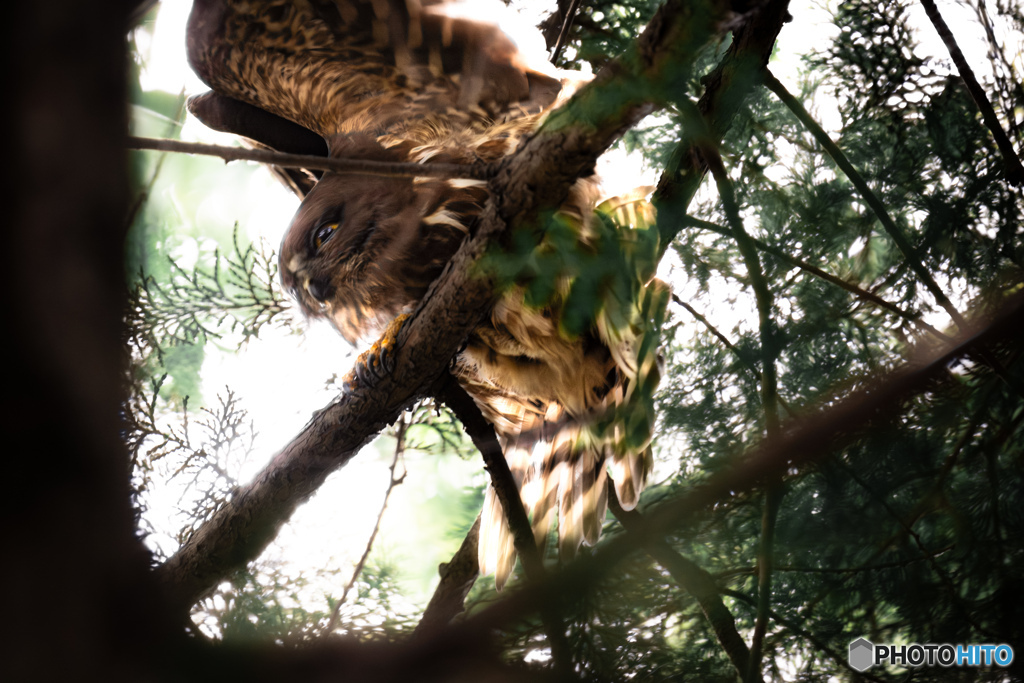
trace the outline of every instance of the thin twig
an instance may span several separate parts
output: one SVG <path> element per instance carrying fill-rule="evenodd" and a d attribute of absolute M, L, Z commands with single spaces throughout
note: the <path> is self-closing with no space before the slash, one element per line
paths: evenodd
<path fill-rule="evenodd" d="M 717 149 L 705 147 L 702 151 L 717 185 L 730 226 L 746 266 L 754 291 L 758 311 L 761 353 L 761 396 L 767 436 L 770 440 L 778 434 L 779 424 L 776 360 L 778 353 L 773 321 L 771 317 L 772 297 L 753 241 L 743 226 L 732 187 Z M 772 481 L 766 488 L 758 557 L 758 592 L 759 604 L 744 681 L 751 683 L 761 680 L 761 655 L 770 612 L 772 564 L 775 525 L 783 491 L 781 481 Z"/>
<path fill-rule="evenodd" d="M 555 44 L 553 48 L 550 61 L 554 64 L 557 64 L 562 50 L 568 40 L 568 36 L 576 14 L 579 8 L 580 0 L 570 0 L 570 4 L 566 11 L 560 31 Z"/>
<path fill-rule="evenodd" d="M 890 312 L 929 333 L 939 340 L 948 342 L 950 337 L 921 319 L 919 315 L 909 312 L 869 291 L 865 290 L 850 283 L 782 250 L 756 238 L 751 238 L 757 248 L 787 263 L 843 289 L 857 297 Z M 685 220 L 688 224 L 726 236 L 733 235 L 728 229 L 711 222 L 688 216 Z"/>
<path fill-rule="evenodd" d="M 672 301 L 685 309 L 696 319 L 703 324 L 708 331 L 714 336 L 743 363 L 746 368 L 755 376 L 759 374 L 756 368 L 744 354 L 715 326 L 702 314 L 686 302 L 673 293 L 672 296 Z"/>
<path fill-rule="evenodd" d="M 405 445 L 405 435 L 408 425 L 404 414 L 398 421 L 396 427 L 396 442 L 394 456 L 389 468 L 390 479 L 375 525 L 360 559 L 354 569 L 351 577 L 344 589 L 342 595 L 333 608 L 330 619 L 321 636 L 326 637 L 333 633 L 337 625 L 341 608 L 345 602 L 349 593 L 354 586 L 364 568 L 376 538 L 391 495 L 395 487 L 403 483 L 407 475 L 405 468 L 400 476 L 395 476 L 396 467 L 404 455 Z"/>
<path fill-rule="evenodd" d="M 466 165 L 442 163 L 430 163 L 426 164 L 390 162 L 290 154 L 272 151 L 221 146 L 164 139 L 129 137 L 126 146 L 131 149 L 166 151 L 219 157 L 227 162 L 241 160 L 254 161 L 284 168 L 299 168 L 328 171 L 338 173 L 357 173 L 367 175 L 410 177 L 460 178 L 488 180 L 493 173 L 491 165 L 481 164 Z"/>
<path fill-rule="evenodd" d="M 1024 187 L 1024 167 L 1014 149 L 1013 145 L 1002 128 L 994 109 L 981 85 L 978 81 L 933 0 L 920 0 L 930 20 L 949 51 L 950 55 L 979 110 L 986 126 L 992 135 L 1002 155 L 1007 179 L 1015 187 Z"/>

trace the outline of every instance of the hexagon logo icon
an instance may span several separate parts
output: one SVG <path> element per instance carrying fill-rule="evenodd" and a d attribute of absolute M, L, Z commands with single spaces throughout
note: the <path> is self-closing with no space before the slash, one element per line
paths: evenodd
<path fill-rule="evenodd" d="M 872 643 L 864 638 L 860 638 L 850 643 L 849 648 L 849 656 L 848 660 L 851 667 L 861 673 L 871 667 L 874 663 L 874 647 Z"/>

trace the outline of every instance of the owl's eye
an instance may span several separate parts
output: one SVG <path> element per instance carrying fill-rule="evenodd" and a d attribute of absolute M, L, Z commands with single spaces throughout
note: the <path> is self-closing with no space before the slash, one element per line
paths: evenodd
<path fill-rule="evenodd" d="M 335 223 L 327 223 L 320 226 L 313 232 L 312 243 L 314 250 L 318 250 L 331 238 L 338 227 L 338 223 L 334 222 Z"/>

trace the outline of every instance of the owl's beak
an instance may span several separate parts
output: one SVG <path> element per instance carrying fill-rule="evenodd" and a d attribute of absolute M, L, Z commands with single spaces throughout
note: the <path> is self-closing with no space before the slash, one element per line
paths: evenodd
<path fill-rule="evenodd" d="M 310 279 L 306 285 L 307 290 L 313 298 L 322 303 L 332 298 L 336 289 L 329 281 L 318 279 Z"/>

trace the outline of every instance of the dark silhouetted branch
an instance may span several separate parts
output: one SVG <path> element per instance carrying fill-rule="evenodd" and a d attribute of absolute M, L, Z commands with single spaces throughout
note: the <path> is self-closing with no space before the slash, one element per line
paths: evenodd
<path fill-rule="evenodd" d="M 523 506 L 518 487 L 511 472 L 493 428 L 486 420 L 473 400 L 452 376 L 447 376 L 436 394 L 452 411 L 459 420 L 482 456 L 492 484 L 512 533 L 514 546 L 521 560 L 528 580 L 534 582 L 543 580 L 546 575 L 541 555 L 536 543 L 527 514 Z M 540 608 L 556 668 L 564 672 L 572 671 L 565 626 L 556 604 L 548 603 Z"/>
<path fill-rule="evenodd" d="M 764 413 L 766 437 L 771 439 L 778 435 L 779 425 L 777 375 L 775 362 L 779 351 L 772 318 L 772 295 L 763 271 L 755 244 L 743 226 L 733 189 L 717 149 L 709 143 L 701 149 L 702 154 L 716 183 L 732 235 L 738 246 L 754 291 L 759 320 L 759 330 L 761 353 L 761 368 L 760 377 L 762 409 Z M 774 481 L 766 487 L 760 540 L 758 552 L 758 610 L 749 654 L 748 669 L 742 676 L 747 683 L 755 683 L 761 680 L 761 658 L 771 602 L 771 583 L 776 519 L 783 492 L 781 481 Z M 708 138 L 708 130 L 698 132 L 700 138 Z"/>
<path fill-rule="evenodd" d="M 543 576 L 544 570 L 542 559 L 534 538 L 530 522 L 521 501 L 519 490 L 491 424 L 487 422 L 473 400 L 452 376 L 448 376 L 442 383 L 436 396 L 450 408 L 480 452 L 491 480 L 492 485 L 505 514 L 513 539 L 514 544 L 528 577 L 535 580 Z"/>
<path fill-rule="evenodd" d="M 930 20 L 949 51 L 950 55 L 982 116 L 984 123 L 992 135 L 1003 157 L 1005 173 L 1009 182 L 1016 187 L 1024 187 L 1024 167 L 1012 144 L 1002 127 L 991 103 L 959 47 L 954 36 L 945 22 L 933 0 L 920 0 Z"/>

